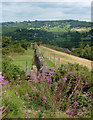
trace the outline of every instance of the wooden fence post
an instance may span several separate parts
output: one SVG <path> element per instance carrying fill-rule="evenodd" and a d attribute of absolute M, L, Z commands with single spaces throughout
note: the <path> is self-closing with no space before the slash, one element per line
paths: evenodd
<path fill-rule="evenodd" d="M 55 52 L 54 54 L 54 66 L 55 64 Z"/>
<path fill-rule="evenodd" d="M 50 54 L 48 52 L 48 58 L 50 61 Z"/>
<path fill-rule="evenodd" d="M 60 56 L 58 56 L 58 67 L 60 67 Z"/>
<path fill-rule="evenodd" d="M 50 54 L 50 62 L 51 60 L 51 52 Z"/>
<path fill-rule="evenodd" d="M 26 60 L 26 73 L 28 69 L 28 64 Z"/>

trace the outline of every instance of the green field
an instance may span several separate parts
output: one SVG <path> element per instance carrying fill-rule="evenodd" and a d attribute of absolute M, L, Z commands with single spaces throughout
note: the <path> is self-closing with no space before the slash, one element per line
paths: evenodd
<path fill-rule="evenodd" d="M 13 54 L 12 57 L 12 61 L 13 59 L 12 63 L 16 65 L 21 66 L 19 67 L 23 70 L 26 70 L 26 64 L 27 66 L 27 70 L 30 70 L 32 67 L 32 61 L 34 54 L 33 50 L 32 49 L 28 49 L 27 52 L 26 50 L 24 54 Z"/>
<path fill-rule="evenodd" d="M 18 66 L 23 70 L 26 70 L 26 63 L 27 65 L 27 70 L 31 70 L 32 66 L 32 61 L 34 54 L 33 50 L 32 49 L 28 49 L 27 52 L 26 50 L 24 54 L 14 54 L 10 57 L 12 57 L 12 63 Z M 45 61 L 48 67 L 51 68 L 49 67 L 54 67 L 55 66 L 54 63 L 47 58 L 44 58 Z"/>
<path fill-rule="evenodd" d="M 54 63 L 47 58 L 44 58 L 44 59 L 46 63 L 49 68 L 51 67 L 55 67 Z"/>

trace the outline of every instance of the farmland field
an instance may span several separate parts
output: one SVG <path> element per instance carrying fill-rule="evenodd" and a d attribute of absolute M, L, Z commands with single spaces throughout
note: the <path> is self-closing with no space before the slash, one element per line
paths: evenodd
<path fill-rule="evenodd" d="M 91 65 L 93 61 L 82 58 L 76 56 L 70 55 L 69 54 L 57 51 L 43 46 L 40 46 L 40 49 L 45 58 L 49 58 L 50 55 L 51 57 L 52 62 L 53 60 L 53 56 L 55 55 L 56 62 L 59 60 L 57 60 L 59 56 L 60 58 L 60 62 L 61 64 L 72 63 L 76 63 L 81 65 L 86 66 L 91 70 L 91 68 L 92 70 Z"/>

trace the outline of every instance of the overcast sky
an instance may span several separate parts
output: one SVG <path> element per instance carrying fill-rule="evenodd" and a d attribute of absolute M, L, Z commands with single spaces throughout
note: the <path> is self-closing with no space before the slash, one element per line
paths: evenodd
<path fill-rule="evenodd" d="M 91 21 L 91 0 L 47 0 L 47 3 L 46 0 L 15 0 L 4 0 L 0 2 L 0 9 L 2 9 L 2 21 L 19 21 L 36 20 L 58 20 L 71 19 L 78 20 Z M 1 22 L 1 18 L 0 20 Z"/>

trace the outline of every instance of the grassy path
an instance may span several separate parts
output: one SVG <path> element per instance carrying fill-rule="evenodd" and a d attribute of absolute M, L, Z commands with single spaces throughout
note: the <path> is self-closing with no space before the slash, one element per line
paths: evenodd
<path fill-rule="evenodd" d="M 40 50 L 43 55 L 45 58 L 49 58 L 51 61 L 57 65 L 60 64 L 72 63 L 76 63 L 81 65 L 86 66 L 91 70 L 91 68 L 92 70 L 91 65 L 93 61 L 82 58 L 76 56 L 70 55 L 66 53 L 57 51 L 43 46 L 40 46 Z M 60 57 L 60 61 L 59 59 Z"/>

